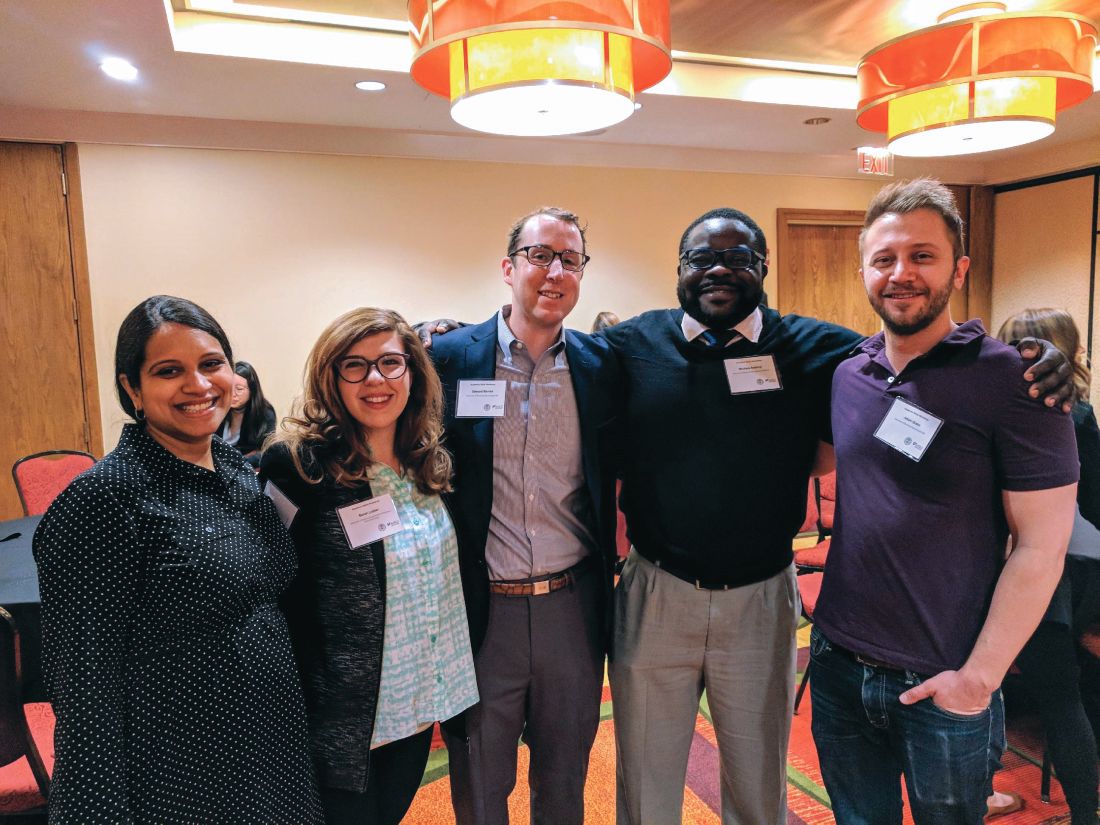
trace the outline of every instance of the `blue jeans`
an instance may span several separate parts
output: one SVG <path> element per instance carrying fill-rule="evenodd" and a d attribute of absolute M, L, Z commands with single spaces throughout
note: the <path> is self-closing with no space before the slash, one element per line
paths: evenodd
<path fill-rule="evenodd" d="M 999 690 L 992 695 L 990 707 L 976 715 L 959 715 L 939 708 L 929 699 L 905 707 L 898 700 L 899 695 L 924 680 L 914 672 L 870 666 L 857 662 L 850 652 L 834 646 L 814 627 L 811 637 L 812 730 L 826 787 L 837 825 L 901 825 L 902 813 L 900 778 L 904 775 L 914 821 L 919 825 L 981 825 L 985 813 L 991 762 L 998 761 L 1005 747 L 1003 706 Z"/>

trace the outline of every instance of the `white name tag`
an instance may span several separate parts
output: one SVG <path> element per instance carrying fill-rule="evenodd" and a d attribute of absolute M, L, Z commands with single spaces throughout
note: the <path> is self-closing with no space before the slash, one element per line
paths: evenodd
<path fill-rule="evenodd" d="M 264 488 L 264 494 L 272 500 L 278 515 L 285 528 L 289 529 L 299 509 L 273 482 L 268 481 Z"/>
<path fill-rule="evenodd" d="M 403 528 L 391 495 L 385 494 L 339 508 L 337 512 L 350 547 L 357 548 L 366 545 L 401 531 Z"/>
<path fill-rule="evenodd" d="M 503 417 L 505 408 L 506 380 L 460 380 L 458 384 L 458 396 L 455 415 L 459 418 L 484 417 Z"/>
<path fill-rule="evenodd" d="M 943 424 L 943 420 L 897 397 L 875 432 L 875 437 L 897 450 L 914 461 L 920 461 L 923 455 Z"/>
<path fill-rule="evenodd" d="M 782 389 L 782 384 L 772 355 L 728 359 L 724 361 L 731 394 L 735 395 L 778 390 Z"/>

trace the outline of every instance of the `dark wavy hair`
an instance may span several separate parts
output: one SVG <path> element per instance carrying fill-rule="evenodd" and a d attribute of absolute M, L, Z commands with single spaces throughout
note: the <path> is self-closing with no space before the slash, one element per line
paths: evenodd
<path fill-rule="evenodd" d="M 244 443 L 259 445 L 269 433 L 266 424 L 266 419 L 275 417 L 274 407 L 265 397 L 256 371 L 249 362 L 241 360 L 235 363 L 234 372 L 246 380 L 250 397 L 243 411 L 241 423 L 240 438 Z"/>
<path fill-rule="evenodd" d="M 173 323 L 198 329 L 217 339 L 230 364 L 233 358 L 232 351 L 228 338 L 220 325 L 206 310 L 189 300 L 167 295 L 155 295 L 144 300 L 130 311 L 121 324 L 116 341 L 115 360 L 116 391 L 121 405 L 125 413 L 136 420 L 136 410 L 120 379 L 124 374 L 133 389 L 140 387 L 141 369 L 145 361 L 146 346 L 152 335 L 164 324 Z"/>
<path fill-rule="evenodd" d="M 413 476 L 421 493 L 432 494 L 450 491 L 452 458 L 443 445 L 443 394 L 442 385 L 420 338 L 401 316 L 392 310 L 373 308 L 359 308 L 341 315 L 324 330 L 310 352 L 304 370 L 304 390 L 292 413 L 269 443 L 286 443 L 301 478 L 317 484 L 326 476 L 338 485 L 351 487 L 366 480 L 373 459 L 364 427 L 347 412 L 338 389 L 335 364 L 359 340 L 378 333 L 396 333 L 410 356 L 409 370 L 412 378 L 408 403 L 397 423 L 395 456 Z M 323 474 L 315 477 L 311 472 L 316 461 Z"/>

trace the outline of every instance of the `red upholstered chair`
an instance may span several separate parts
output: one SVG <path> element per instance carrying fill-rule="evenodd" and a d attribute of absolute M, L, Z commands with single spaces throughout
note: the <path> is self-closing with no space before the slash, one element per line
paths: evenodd
<path fill-rule="evenodd" d="M 53 745 L 54 717 L 49 703 L 23 704 L 18 630 L 10 613 L 0 607 L 0 819 L 23 822 L 46 822 L 46 803 L 54 757 Z"/>
<path fill-rule="evenodd" d="M 799 529 L 798 534 L 801 535 L 813 533 L 819 533 L 819 519 L 816 496 L 815 479 L 810 479 L 807 491 L 806 515 L 803 523 Z"/>
<path fill-rule="evenodd" d="M 819 596 L 824 573 L 819 571 L 815 572 L 807 571 L 797 577 L 797 581 L 802 607 L 802 611 L 808 620 L 812 622 L 817 600 Z M 810 673 L 810 663 L 808 659 L 794 701 L 794 713 L 797 714 L 800 703 L 807 687 Z"/>
<path fill-rule="evenodd" d="M 812 479 L 810 485 L 817 520 L 818 544 L 812 547 L 796 551 L 793 556 L 798 574 L 823 571 L 825 565 L 831 540 L 835 510 L 836 486 L 836 474 L 834 472 L 827 475 Z M 809 505 L 807 519 L 809 519 Z"/>
<path fill-rule="evenodd" d="M 51 450 L 30 455 L 20 459 L 12 466 L 12 474 L 26 516 L 43 514 L 59 493 L 78 475 L 93 465 L 97 459 L 85 452 L 63 450 Z"/>

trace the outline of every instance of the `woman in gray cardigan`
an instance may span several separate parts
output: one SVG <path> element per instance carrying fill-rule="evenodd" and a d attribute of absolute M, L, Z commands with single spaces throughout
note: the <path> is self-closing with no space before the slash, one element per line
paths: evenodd
<path fill-rule="evenodd" d="M 314 761 L 328 825 L 396 825 L 407 811 L 424 773 L 434 721 L 455 717 L 478 700 L 457 560 L 457 538 L 439 493 L 449 490 L 452 460 L 441 444 L 442 389 L 422 343 L 401 317 L 390 310 L 360 308 L 338 318 L 320 335 L 307 360 L 303 398 L 261 459 L 261 480 L 289 527 L 299 555 L 299 572 L 284 601 L 307 702 Z"/>

